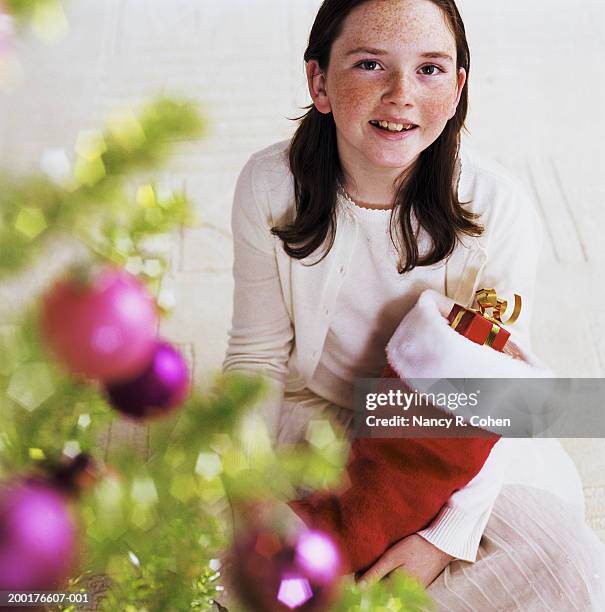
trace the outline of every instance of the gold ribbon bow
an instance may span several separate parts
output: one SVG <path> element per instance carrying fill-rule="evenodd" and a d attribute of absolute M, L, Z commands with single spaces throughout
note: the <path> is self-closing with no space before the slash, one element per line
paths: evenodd
<path fill-rule="evenodd" d="M 517 294 L 514 294 L 514 308 L 512 313 L 506 321 L 502 321 L 502 315 L 506 310 L 508 303 L 506 300 L 498 298 L 495 289 L 482 288 L 476 291 L 476 297 L 479 307 L 479 313 L 487 319 L 506 325 L 513 325 L 517 320 L 521 311 L 522 303 L 521 297 Z M 485 313 L 491 308 L 493 314 L 490 316 Z"/>
<path fill-rule="evenodd" d="M 506 310 L 508 303 L 506 300 L 498 298 L 495 289 L 491 288 L 483 288 L 476 291 L 476 299 L 480 309 L 467 308 L 467 309 L 461 308 L 450 325 L 453 329 L 457 328 L 466 311 L 470 311 L 477 312 L 492 323 L 492 329 L 483 344 L 491 347 L 499 331 L 502 324 L 511 325 L 517 321 L 522 307 L 522 299 L 518 294 L 514 294 L 514 306 L 512 314 L 506 321 L 502 321 L 502 315 Z M 488 309 L 492 311 L 491 315 L 487 313 Z"/>

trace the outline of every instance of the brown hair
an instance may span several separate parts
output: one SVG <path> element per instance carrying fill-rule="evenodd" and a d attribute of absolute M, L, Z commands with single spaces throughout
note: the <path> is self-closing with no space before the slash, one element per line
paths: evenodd
<path fill-rule="evenodd" d="M 428 266 L 439 262 L 452 253 L 461 235 L 481 235 L 484 229 L 473 221 L 478 217 L 464 208 L 458 199 L 454 178 L 461 134 L 468 111 L 468 77 L 455 113 L 435 142 L 423 151 L 398 186 L 390 227 L 391 241 L 397 247 L 393 232 L 397 217 L 400 261 L 398 271 L 403 274 L 417 266 Z M 332 247 L 336 232 L 336 211 L 338 183 L 345 184 L 337 149 L 336 128 L 332 114 L 321 114 L 313 104 L 303 108 L 308 112 L 294 120 L 301 121 L 291 141 L 289 152 L 289 165 L 294 178 L 296 215 L 293 222 L 283 227 L 272 227 L 271 232 L 282 240 L 285 252 L 293 258 L 304 259 L 325 244 L 324 258 Z M 327 72 L 333 43 L 341 34 L 344 21 L 352 10 L 368 0 L 324 0 L 313 23 L 304 57 L 305 62 L 316 59 L 321 70 Z M 429 0 L 442 9 L 455 38 L 457 54 L 457 73 L 462 66 L 468 75 L 470 70 L 470 55 L 464 25 L 454 0 Z M 431 238 L 432 248 L 423 257 L 419 253 L 416 234 L 412 222 L 413 215 Z"/>

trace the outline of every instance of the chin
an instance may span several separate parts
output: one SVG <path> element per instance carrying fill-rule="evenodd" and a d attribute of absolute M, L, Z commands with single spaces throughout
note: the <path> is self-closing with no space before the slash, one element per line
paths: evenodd
<path fill-rule="evenodd" d="M 378 155 L 374 156 L 369 160 L 372 165 L 380 168 L 403 169 L 408 167 L 418 156 L 416 153 L 412 155 L 401 155 L 397 156 L 393 155 Z"/>

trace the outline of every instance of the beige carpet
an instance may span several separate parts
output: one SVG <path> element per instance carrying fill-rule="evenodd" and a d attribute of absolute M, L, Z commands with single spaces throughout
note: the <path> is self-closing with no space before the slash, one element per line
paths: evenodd
<path fill-rule="evenodd" d="M 562 444 L 574 460 L 579 471 L 583 482 L 586 501 L 586 520 L 605 543 L 605 472 L 604 468 L 605 448 L 605 439 L 563 439 Z"/>

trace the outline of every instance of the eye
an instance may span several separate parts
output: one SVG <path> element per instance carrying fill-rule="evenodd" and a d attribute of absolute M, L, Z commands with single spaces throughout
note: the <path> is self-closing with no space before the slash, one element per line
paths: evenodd
<path fill-rule="evenodd" d="M 379 66 L 378 62 L 374 60 L 364 60 L 356 65 L 356 67 L 360 67 L 365 66 L 369 67 L 367 69 L 363 68 L 364 70 L 369 71 L 375 71 L 375 68 L 369 66 L 375 66 L 373 67 Z"/>
<path fill-rule="evenodd" d="M 421 68 L 421 70 L 429 69 L 433 68 L 434 69 L 439 70 L 439 72 L 443 72 L 440 68 L 435 65 L 426 65 Z M 433 72 L 428 74 L 427 73 L 423 73 L 427 76 L 432 76 L 436 74 Z"/>

